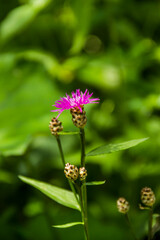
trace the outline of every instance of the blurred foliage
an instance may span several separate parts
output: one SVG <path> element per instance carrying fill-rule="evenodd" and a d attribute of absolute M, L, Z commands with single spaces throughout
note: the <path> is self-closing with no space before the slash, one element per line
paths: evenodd
<path fill-rule="evenodd" d="M 1 111 L 0 124 L 0 210 L 1 214 L 0 223 L 0 239 L 12 240 L 53 239 L 59 240 L 69 238 L 79 240 L 83 238 L 82 226 L 76 226 L 70 229 L 61 230 L 52 228 L 52 225 L 78 221 L 80 217 L 79 213 L 52 202 L 37 191 L 21 182 L 16 176 L 20 174 L 36 179 L 48 182 L 60 187 L 68 188 L 68 184 L 64 177 L 56 142 L 49 132 L 48 124 L 53 115 L 50 111 L 54 102 L 62 96 L 78 88 L 84 91 L 87 87 L 90 92 L 94 92 L 94 96 L 101 99 L 100 104 L 90 105 L 85 107 L 88 119 L 86 131 L 87 152 L 96 147 L 106 143 L 116 143 L 139 138 L 150 137 L 149 140 L 132 149 L 108 155 L 87 158 L 88 181 L 100 181 L 106 179 L 106 185 L 88 187 L 89 215 L 89 225 L 92 239 L 115 239 L 130 239 L 131 235 L 123 218 L 117 211 L 116 206 L 117 197 L 124 196 L 130 202 L 131 206 L 130 214 L 136 234 L 143 239 L 146 233 L 147 217 L 147 212 L 138 210 L 140 188 L 147 186 L 152 187 L 157 197 L 155 208 L 156 213 L 160 213 L 160 154 L 159 150 L 160 144 L 160 23 L 160 1 L 142 0 L 53 0 L 9 0 L 0 2 L 0 107 Z M 71 136 L 61 136 L 66 160 L 74 164 L 79 164 L 79 140 L 77 135 Z M 65 131 L 77 131 L 72 123 L 70 115 L 66 110 L 60 117 Z"/>

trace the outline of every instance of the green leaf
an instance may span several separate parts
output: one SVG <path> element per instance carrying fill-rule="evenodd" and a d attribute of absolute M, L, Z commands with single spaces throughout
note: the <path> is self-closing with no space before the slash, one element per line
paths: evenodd
<path fill-rule="evenodd" d="M 71 222 L 73 223 L 69 223 L 61 225 L 54 225 L 51 227 L 60 228 L 67 228 L 77 225 L 81 225 L 79 224 L 84 225 L 84 223 L 82 222 Z"/>
<path fill-rule="evenodd" d="M 26 150 L 28 146 L 31 142 L 32 138 L 31 136 L 25 136 L 21 135 L 23 136 L 8 137 L 4 138 L 0 146 L 0 153 L 4 155 L 4 156 L 17 155 L 17 156 L 20 155 L 24 154 L 24 153 Z M 0 139 L 1 141 L 1 136 Z"/>
<path fill-rule="evenodd" d="M 86 182 L 85 185 L 89 186 L 96 185 L 100 185 L 105 184 L 106 180 L 102 181 L 96 181 L 90 182 Z"/>
<path fill-rule="evenodd" d="M 141 139 L 138 139 L 125 142 L 121 143 L 115 144 L 104 145 L 94 149 L 87 154 L 86 156 L 94 156 L 98 155 L 107 154 L 114 152 L 115 152 L 126 149 L 133 147 L 141 143 L 142 142 L 147 140 L 149 138 L 145 138 Z"/>
<path fill-rule="evenodd" d="M 60 66 L 56 58 L 52 55 L 47 53 L 48 52 L 38 50 L 30 49 L 28 50 L 19 52 L 17 55 L 17 58 L 21 59 L 25 59 L 29 61 L 33 61 L 41 63 L 52 76 L 57 76 Z"/>
<path fill-rule="evenodd" d="M 8 171 L 1 169 L 0 172 L 0 182 L 8 183 L 9 184 L 13 184 L 15 181 L 15 175 L 12 173 Z"/>
<path fill-rule="evenodd" d="M 42 10 L 44 9 L 42 8 L 44 8 L 52 1 L 50 0 L 29 0 L 29 5 L 32 5 L 35 9 Z"/>
<path fill-rule="evenodd" d="M 35 137 L 43 134 L 48 136 L 49 130 L 47 126 L 49 120 L 52 116 L 50 112 L 52 104 L 53 92 L 55 99 L 59 97 L 60 93 L 55 84 L 54 81 L 51 84 L 50 78 L 45 72 L 43 68 L 39 66 L 33 70 L 31 66 L 27 67 L 28 65 L 21 67 L 21 76 L 13 74 L 14 64 L 12 65 L 8 59 L 10 59 L 10 54 L 4 54 L 0 56 L 0 74 L 1 78 L 0 83 L 0 110 L 1 114 L 0 121 L 0 155 L 6 156 L 15 155 L 22 155 L 26 150 L 29 144 L 31 144 Z M 41 121 L 36 120 L 41 116 Z M 12 120 L 7 116 L 13 116 Z M 19 80 L 23 77 L 23 81 Z M 7 80 L 9 84 L 5 84 Z M 2 61 L 5 64 L 1 65 Z M 12 66 L 9 67 L 10 63 Z"/>
<path fill-rule="evenodd" d="M 33 7 L 29 5 L 23 5 L 12 10 L 4 20 L 1 25 L 0 31 L 1 35 L 1 41 L 5 42 L 6 41 L 10 38 L 12 37 L 23 29 L 31 22 L 32 22 L 36 15 L 36 13 Z"/>
<path fill-rule="evenodd" d="M 38 13 L 50 3 L 50 0 L 42 0 L 40 1 L 33 1 L 29 4 L 25 4 L 16 8 L 15 8 L 11 11 L 9 13 L 6 18 L 2 21 L 0 29 L 0 31 L 1 39 L 0 37 L 1 42 L 5 43 L 7 40 L 11 38 L 24 29 L 34 20 Z"/>
<path fill-rule="evenodd" d="M 73 132 L 67 131 L 63 131 L 58 133 L 60 135 L 70 135 L 79 134 L 79 132 Z"/>
<path fill-rule="evenodd" d="M 80 208 L 73 193 L 72 192 L 59 187 L 54 186 L 47 183 L 46 183 L 32 179 L 23 176 L 19 176 L 20 179 L 24 182 L 36 188 L 49 197 L 60 204 L 64 205 L 64 206 L 72 208 L 80 211 Z"/>

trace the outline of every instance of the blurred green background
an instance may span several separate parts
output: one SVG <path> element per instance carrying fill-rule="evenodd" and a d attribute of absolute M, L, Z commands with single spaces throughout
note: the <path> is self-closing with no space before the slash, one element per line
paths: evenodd
<path fill-rule="evenodd" d="M 120 239 L 132 239 L 125 220 L 121 214 L 117 212 L 116 205 L 117 198 L 123 196 L 129 201 L 131 206 L 130 215 L 133 227 L 140 240 L 145 238 L 148 212 L 139 210 L 140 194 L 141 188 L 147 186 L 152 188 L 155 192 L 157 200 L 155 206 L 155 212 L 160 213 L 160 66 L 160 2 L 156 0 L 50 0 L 0 0 L 0 6 L 0 151 L 0 240 L 44 240 L 83 239 L 83 232 L 82 225 L 63 230 L 51 228 L 52 224 L 61 224 L 80 220 L 80 214 L 73 210 L 60 205 L 52 201 L 36 190 L 20 181 L 17 176 L 20 174 L 66 188 L 70 188 L 64 176 L 56 141 L 50 133 L 48 125 L 52 117 L 57 115 L 50 111 L 55 101 L 74 90 L 80 88 L 83 92 L 87 88 L 91 92 L 95 92 L 93 96 L 101 99 L 100 104 L 93 104 L 85 106 L 88 120 L 86 128 L 86 137 L 87 151 L 102 144 L 121 142 L 150 136 L 149 140 L 134 148 L 124 151 L 99 157 L 87 157 L 88 181 L 106 179 L 106 185 L 88 187 L 88 193 L 89 229 L 92 240 Z M 62 142 L 67 162 L 78 165 L 80 158 L 80 145 L 79 136 L 62 136 Z M 77 131 L 76 127 L 72 123 L 70 114 L 67 110 L 58 118 L 63 122 L 64 130 Z"/>

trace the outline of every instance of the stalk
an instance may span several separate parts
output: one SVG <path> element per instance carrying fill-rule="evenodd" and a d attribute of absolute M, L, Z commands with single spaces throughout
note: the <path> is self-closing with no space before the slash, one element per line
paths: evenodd
<path fill-rule="evenodd" d="M 84 129 L 80 128 L 80 132 L 81 144 L 81 167 L 85 167 L 85 134 Z"/>
<path fill-rule="evenodd" d="M 126 213 L 125 216 L 127 222 L 131 232 L 134 239 L 137 240 L 137 237 L 136 237 L 133 229 L 129 218 L 128 213 Z"/>
<path fill-rule="evenodd" d="M 60 154 L 63 165 L 64 168 L 65 166 L 65 161 L 62 147 L 60 137 L 59 135 L 56 135 L 56 138 Z M 80 207 L 81 209 L 81 205 L 79 199 L 78 199 L 76 191 L 74 186 L 72 182 L 68 179 L 68 182 L 72 191 L 73 192 L 78 204 Z"/>
<path fill-rule="evenodd" d="M 80 195 L 82 206 L 82 218 L 84 222 L 84 227 L 85 239 L 88 240 L 89 240 L 88 225 L 87 207 L 87 191 L 85 183 L 87 181 L 83 180 L 85 181 L 82 181 L 82 185 L 80 189 Z M 81 146 L 81 167 L 85 167 L 85 134 L 84 129 L 80 128 L 80 132 Z"/>
<path fill-rule="evenodd" d="M 58 135 L 56 135 L 56 138 L 59 150 L 61 158 L 63 165 L 64 167 L 65 165 L 65 161 L 63 152 L 61 143 L 60 136 Z"/>
<path fill-rule="evenodd" d="M 84 223 L 84 230 L 85 236 L 85 240 L 86 240 L 90 239 L 88 238 L 88 234 L 87 230 L 85 226 L 85 218 L 84 214 L 85 210 L 84 212 L 84 206 L 82 192 L 81 186 L 77 183 L 75 184 L 77 185 L 75 185 L 79 194 L 80 197 L 81 209 L 82 222 Z"/>
<path fill-rule="evenodd" d="M 148 240 L 151 240 L 152 238 L 152 219 L 153 211 L 152 206 L 149 210 L 149 216 L 148 229 Z"/>

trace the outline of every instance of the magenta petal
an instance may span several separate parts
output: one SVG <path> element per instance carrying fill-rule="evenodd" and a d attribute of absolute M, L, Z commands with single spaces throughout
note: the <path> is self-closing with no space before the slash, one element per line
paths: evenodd
<path fill-rule="evenodd" d="M 76 89 L 76 92 L 71 92 L 72 97 L 70 97 L 66 92 L 66 97 L 61 97 L 60 100 L 56 101 L 54 105 L 51 105 L 58 108 L 57 110 L 50 110 L 53 112 L 59 112 L 58 117 L 57 115 L 57 119 L 61 113 L 65 110 L 68 110 L 77 106 L 82 113 L 82 106 L 86 104 L 93 103 L 99 103 L 100 98 L 96 98 L 90 99 L 93 94 L 94 93 L 89 94 L 89 92 L 87 88 L 84 93 L 78 89 Z"/>
<path fill-rule="evenodd" d="M 82 111 L 82 109 L 79 105 L 78 107 L 79 109 L 81 113 Z"/>

